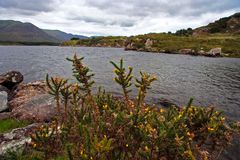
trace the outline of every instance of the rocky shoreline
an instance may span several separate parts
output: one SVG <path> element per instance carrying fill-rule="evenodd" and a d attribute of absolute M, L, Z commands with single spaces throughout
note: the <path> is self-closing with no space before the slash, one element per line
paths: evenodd
<path fill-rule="evenodd" d="M 156 47 L 154 47 L 154 44 L 157 43 L 156 41 L 148 38 L 147 40 L 137 39 L 137 42 L 133 42 L 131 41 L 127 42 L 126 40 L 124 49 L 127 51 L 130 50 L 134 51 L 145 52 L 163 53 L 174 54 L 178 54 L 189 55 L 198 56 L 215 57 L 223 57 L 228 55 L 222 52 L 222 48 L 212 48 L 211 50 L 207 51 L 206 51 L 202 48 L 198 50 L 189 48 L 184 48 L 177 51 L 171 51 L 167 49 L 160 49 Z M 140 42 L 145 45 L 138 45 L 139 41 Z"/>

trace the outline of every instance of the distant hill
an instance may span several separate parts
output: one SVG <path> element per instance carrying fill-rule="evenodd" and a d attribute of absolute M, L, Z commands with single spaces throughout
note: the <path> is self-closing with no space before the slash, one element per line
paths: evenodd
<path fill-rule="evenodd" d="M 43 31 L 55 38 L 60 40 L 63 41 L 67 41 L 71 39 L 72 38 L 76 38 L 83 39 L 90 38 L 82 35 L 75 35 L 70 33 L 66 33 L 62 31 L 58 30 L 50 30 L 44 29 Z"/>
<path fill-rule="evenodd" d="M 214 33 L 226 33 L 239 34 L 240 32 L 240 11 L 239 13 L 235 13 L 235 14 L 228 17 L 225 17 L 218 20 L 212 23 L 210 23 L 206 26 L 203 26 L 195 29 L 193 33 L 193 35 L 211 34 Z"/>
<path fill-rule="evenodd" d="M 9 42 L 56 42 L 54 43 L 59 42 L 61 41 L 49 35 L 45 32 L 36 26 L 30 23 L 23 23 L 19 21 L 7 20 L 0 20 L 0 41 Z"/>

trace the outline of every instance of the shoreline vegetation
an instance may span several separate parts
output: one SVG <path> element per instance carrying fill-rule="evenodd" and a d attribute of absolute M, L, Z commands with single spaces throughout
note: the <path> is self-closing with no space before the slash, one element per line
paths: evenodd
<path fill-rule="evenodd" d="M 223 113 L 216 110 L 212 107 L 200 107 L 192 105 L 192 98 L 186 106 L 178 107 L 172 106 L 168 108 L 164 108 L 158 107 L 153 104 L 145 104 L 145 98 L 152 85 L 157 79 L 157 77 L 140 71 L 140 78 L 134 77 L 132 66 L 125 67 L 122 58 L 119 63 L 109 62 L 113 65 L 114 81 L 122 88 L 122 97 L 118 99 L 101 88 L 94 94 L 91 87 L 96 83 L 92 79 L 94 75 L 88 67 L 83 64 L 83 57 L 80 58 L 75 55 L 72 59 L 66 59 L 71 62 L 73 67 L 73 77 L 76 78 L 76 83 L 72 83 L 67 80 L 60 77 L 52 77 L 46 76 L 46 81 L 45 85 L 41 85 L 41 92 L 46 89 L 51 96 L 54 103 L 53 107 L 37 103 L 41 109 L 51 109 L 54 114 L 50 114 L 52 117 L 48 117 L 47 123 L 35 124 L 40 121 L 36 121 L 29 127 L 14 130 L 14 133 L 19 136 L 18 132 L 24 133 L 25 137 L 20 139 L 25 143 L 18 145 L 18 149 L 12 149 L 14 145 L 4 146 L 0 146 L 1 153 L 0 158 L 4 160 L 15 159 L 19 159 L 30 160 L 34 159 L 59 160 L 75 160 L 79 159 L 88 160 L 106 159 L 133 160 L 137 159 L 141 160 L 154 159 L 166 160 L 177 159 L 195 160 L 218 159 L 224 151 L 233 140 L 233 137 L 239 136 L 240 130 L 240 123 L 232 121 L 224 117 Z M 23 106 L 28 107 L 32 107 L 32 105 L 23 105 L 21 114 L 16 114 L 16 118 L 20 115 L 29 113 L 34 119 L 38 119 L 37 115 L 49 114 L 49 110 L 37 110 L 34 114 L 34 109 L 26 108 L 28 112 L 25 111 Z M 134 86 L 138 89 L 138 96 L 130 99 L 129 94 Z M 34 83 L 30 86 L 32 90 L 40 84 Z M 7 132 L 0 137 L 8 137 Z M 45 103 L 49 103 L 47 99 L 43 99 Z M 30 118 L 26 116 L 20 116 L 23 118 Z M 23 79 L 19 78 L 19 83 Z M 9 135 L 14 135 L 11 131 Z M 32 126 L 34 129 L 30 130 Z M 6 151 L 7 146 L 9 150 Z"/>
<path fill-rule="evenodd" d="M 179 36 L 171 33 L 149 33 L 151 34 L 140 35 L 128 37 L 115 36 L 103 37 L 94 37 L 87 39 L 72 40 L 61 43 L 61 46 L 73 46 L 78 47 L 76 46 L 93 47 L 104 47 L 123 48 L 127 50 L 158 53 L 179 54 L 184 54 L 198 56 L 198 55 L 202 56 L 217 57 L 233 57 L 240 58 L 240 35 L 236 34 L 214 34 L 194 36 L 190 35 L 183 36 Z"/>

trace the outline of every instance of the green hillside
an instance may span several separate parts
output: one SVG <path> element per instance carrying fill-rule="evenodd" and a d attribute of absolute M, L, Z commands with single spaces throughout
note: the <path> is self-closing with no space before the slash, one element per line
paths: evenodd
<path fill-rule="evenodd" d="M 49 35 L 43 31 L 41 29 L 30 23 L 23 23 L 18 21 L 6 20 L 0 20 L 0 42 L 56 42 L 54 43 L 59 42 L 59 40 Z"/>

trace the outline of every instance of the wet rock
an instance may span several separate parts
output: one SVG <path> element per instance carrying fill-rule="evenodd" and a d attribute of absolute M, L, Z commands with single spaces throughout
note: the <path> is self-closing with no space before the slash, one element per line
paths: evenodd
<path fill-rule="evenodd" d="M 25 144 L 31 142 L 31 140 L 30 135 L 34 133 L 36 130 L 41 124 L 39 123 L 35 123 L 23 128 L 19 128 L 15 129 L 8 133 L 0 134 L 0 155 L 2 155 L 7 152 L 7 150 L 11 149 L 10 150 L 12 151 L 23 148 Z"/>
<path fill-rule="evenodd" d="M 23 76 L 20 72 L 16 71 L 12 71 L 8 72 L 6 74 L 0 75 L 0 85 L 1 85 L 9 89 L 10 90 L 14 89 L 17 85 L 23 81 Z"/>
<path fill-rule="evenodd" d="M 206 53 L 203 49 L 201 49 L 198 51 L 198 55 L 200 55 L 204 56 Z"/>
<path fill-rule="evenodd" d="M 0 112 L 2 112 L 8 109 L 8 95 L 9 91 L 6 87 L 2 86 L 0 86 Z"/>
<path fill-rule="evenodd" d="M 195 50 L 191 49 L 183 49 L 179 50 L 179 53 L 182 54 L 195 55 L 196 54 Z"/>
<path fill-rule="evenodd" d="M 177 105 L 169 100 L 161 98 L 162 99 L 159 99 L 157 104 L 159 104 L 164 107 L 168 107 L 166 108 L 173 106 L 174 106 L 180 109 L 180 106 Z"/>

